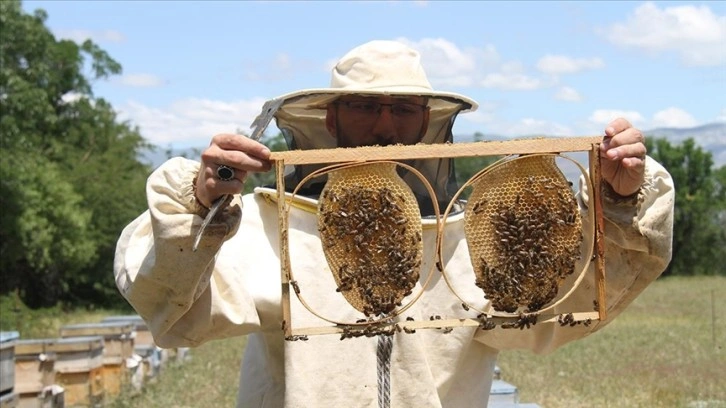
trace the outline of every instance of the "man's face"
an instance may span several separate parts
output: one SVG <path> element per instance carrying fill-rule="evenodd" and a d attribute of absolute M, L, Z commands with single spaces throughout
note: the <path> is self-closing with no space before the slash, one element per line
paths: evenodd
<path fill-rule="evenodd" d="M 369 97 L 361 95 L 351 95 L 342 97 L 329 105 L 327 110 L 326 125 L 331 135 L 336 138 L 338 147 L 349 147 L 400 144 L 414 144 L 420 141 L 427 129 L 429 117 L 429 110 L 426 106 L 426 98 L 418 96 L 402 97 L 383 96 Z"/>

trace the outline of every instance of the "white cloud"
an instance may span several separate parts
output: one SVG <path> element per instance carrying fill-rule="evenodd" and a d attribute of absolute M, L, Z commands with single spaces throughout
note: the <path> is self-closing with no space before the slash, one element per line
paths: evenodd
<path fill-rule="evenodd" d="M 454 44 L 447 40 L 441 38 L 431 39 L 426 38 L 416 42 L 412 42 L 404 38 L 397 39 L 419 51 L 422 59 L 422 63 L 431 82 L 439 86 L 468 86 L 472 84 L 472 78 L 477 68 L 476 56 L 472 53 L 460 49 Z"/>
<path fill-rule="evenodd" d="M 166 83 L 162 79 L 152 74 L 147 74 L 142 73 L 138 74 L 126 74 L 119 78 L 118 82 L 126 86 L 144 88 L 150 88 L 163 86 Z"/>
<path fill-rule="evenodd" d="M 517 73 L 492 73 L 485 76 L 478 84 L 486 88 L 495 88 L 507 90 L 536 90 L 546 85 L 541 80 Z"/>
<path fill-rule="evenodd" d="M 563 86 L 558 90 L 554 96 L 556 100 L 560 100 L 570 102 L 578 102 L 582 101 L 582 98 L 578 91 L 573 88 L 567 86 Z"/>
<path fill-rule="evenodd" d="M 684 128 L 693 127 L 699 124 L 691 114 L 681 109 L 674 107 L 670 107 L 655 113 L 652 120 L 652 127 Z"/>
<path fill-rule="evenodd" d="M 661 9 L 655 4 L 649 2 L 640 6 L 630 15 L 625 23 L 617 23 L 603 30 L 604 35 L 612 42 L 619 45 L 636 48 L 655 54 L 671 51 L 677 53 L 685 64 L 693 66 L 709 66 L 726 65 L 726 15 L 718 16 L 706 5 L 701 6 L 689 5 L 668 7 Z"/>
<path fill-rule="evenodd" d="M 726 108 L 722 108 L 715 120 L 719 122 L 726 122 Z"/>
<path fill-rule="evenodd" d="M 120 43 L 125 41 L 126 37 L 120 32 L 113 30 L 95 30 L 97 31 L 78 29 L 59 29 L 54 31 L 55 36 L 58 38 L 68 39 L 78 43 L 82 43 L 87 39 L 91 39 L 95 42 L 103 42 Z"/>
<path fill-rule="evenodd" d="M 435 88 L 456 87 L 473 87 L 496 88 L 506 90 L 534 90 L 550 85 L 540 79 L 527 75 L 526 70 L 520 61 L 503 61 L 495 47 L 491 44 L 487 44 L 481 47 L 469 47 L 461 48 L 446 39 L 438 38 L 426 38 L 416 42 L 403 38 L 396 39 L 421 52 L 422 61 L 430 81 Z"/>
<path fill-rule="evenodd" d="M 594 57 L 590 58 L 574 58 L 562 55 L 545 55 L 544 57 L 540 58 L 536 64 L 537 69 L 547 74 L 557 75 L 564 74 L 573 74 L 585 70 L 589 70 L 603 68 L 605 65 L 603 61 L 599 58 Z"/>
<path fill-rule="evenodd" d="M 644 122 L 644 118 L 639 112 L 635 111 L 613 110 L 603 109 L 599 109 L 594 111 L 588 119 L 590 121 L 599 125 L 606 125 L 616 118 L 624 118 L 632 124 L 635 124 Z"/>
<path fill-rule="evenodd" d="M 261 98 L 236 101 L 223 101 L 195 98 L 187 98 L 173 102 L 170 106 L 158 107 L 150 107 L 134 101 L 130 101 L 118 108 L 119 120 L 129 120 L 140 128 L 142 135 L 151 143 L 162 146 L 170 144 L 178 145 L 207 146 L 212 136 L 219 133 L 249 132 L 249 127 L 254 119 L 258 115 L 265 100 Z"/>

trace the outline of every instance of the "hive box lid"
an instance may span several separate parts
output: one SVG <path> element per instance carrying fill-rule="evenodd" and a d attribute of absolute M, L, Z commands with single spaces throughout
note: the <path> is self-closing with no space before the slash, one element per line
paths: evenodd
<path fill-rule="evenodd" d="M 111 336 L 130 335 L 135 331 L 134 324 L 130 322 L 107 322 L 103 323 L 88 323 L 67 325 L 60 328 L 60 336 L 64 338 L 76 336 Z"/>
<path fill-rule="evenodd" d="M 60 338 L 49 347 L 49 351 L 62 352 L 84 351 L 91 350 L 102 349 L 104 346 L 104 339 L 100 336 L 81 336 L 77 337 Z"/>
<path fill-rule="evenodd" d="M 4 343 L 13 341 L 18 339 L 19 337 L 19 332 L 15 331 L 3 331 L 1 332 L 0 333 L 0 343 Z"/>
<path fill-rule="evenodd" d="M 16 356 L 29 355 L 36 355 L 49 352 L 49 349 L 60 339 L 54 338 L 41 338 L 37 339 L 21 339 L 16 342 L 15 347 L 15 352 Z"/>
<path fill-rule="evenodd" d="M 129 322 L 135 325 L 135 329 L 140 331 L 144 331 L 148 330 L 146 322 L 140 316 L 136 315 L 122 315 L 118 316 L 109 316 L 101 320 L 104 323 Z"/>

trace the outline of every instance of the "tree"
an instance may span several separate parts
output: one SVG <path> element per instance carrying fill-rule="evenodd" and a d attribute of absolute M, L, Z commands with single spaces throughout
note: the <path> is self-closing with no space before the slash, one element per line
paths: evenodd
<path fill-rule="evenodd" d="M 679 146 L 673 146 L 665 138 L 655 139 L 647 139 L 647 146 L 649 154 L 666 168 L 673 178 L 676 193 L 674 219 L 673 258 L 663 275 L 726 275 L 726 266 L 722 263 L 726 256 L 726 167 L 712 170 L 713 162 L 711 154 L 697 146 L 692 138 L 687 139 Z"/>
<path fill-rule="evenodd" d="M 89 39 L 80 45 L 68 40 L 57 40 L 45 25 L 46 14 L 42 9 L 30 14 L 24 13 L 18 0 L 0 1 L 0 147 L 2 151 L 0 190 L 3 211 L 0 217 L 0 270 L 3 292 L 17 290 L 28 306 L 49 306 L 61 301 L 103 304 L 120 302 L 112 277 L 112 267 L 115 242 L 123 226 L 144 209 L 144 183 L 150 169 L 136 159 L 140 150 L 149 147 L 137 130 L 128 123 L 119 123 L 111 105 L 101 98 L 94 97 L 90 83 L 121 73 L 121 65 Z"/>

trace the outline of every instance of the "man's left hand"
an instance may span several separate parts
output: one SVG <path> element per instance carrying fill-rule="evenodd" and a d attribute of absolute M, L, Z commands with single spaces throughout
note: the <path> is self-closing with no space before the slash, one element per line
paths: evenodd
<path fill-rule="evenodd" d="M 609 184 L 616 193 L 622 196 L 628 196 L 638 192 L 644 180 L 645 168 L 645 161 L 647 150 L 645 146 L 645 138 L 639 130 L 635 128 L 626 120 L 621 117 L 609 123 L 605 130 L 605 136 L 601 145 L 601 170 L 603 180 Z"/>

